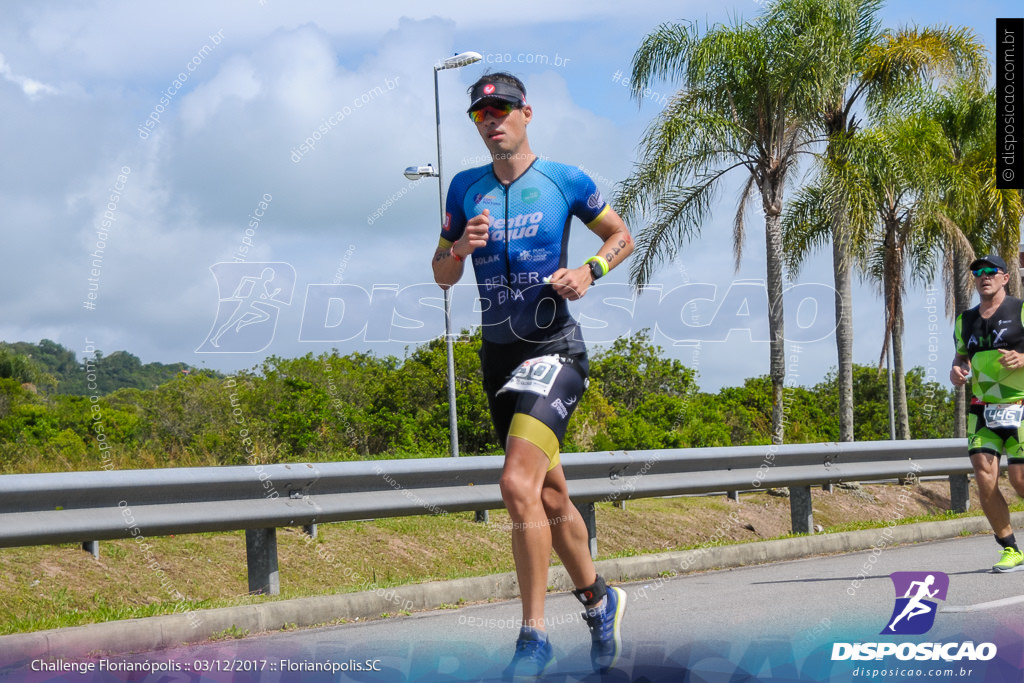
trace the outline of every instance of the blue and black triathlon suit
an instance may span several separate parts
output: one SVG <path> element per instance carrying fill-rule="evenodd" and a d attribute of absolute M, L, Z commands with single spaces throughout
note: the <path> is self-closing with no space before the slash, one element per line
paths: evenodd
<path fill-rule="evenodd" d="M 573 215 L 592 226 L 610 209 L 591 179 L 578 168 L 538 159 L 519 177 L 506 186 L 494 175 L 492 164 L 458 173 L 450 185 L 439 247 L 446 249 L 462 236 L 468 220 L 488 209 L 490 220 L 488 245 L 476 249 L 471 256 L 480 296 L 483 301 L 481 361 L 492 420 L 503 448 L 509 435 L 521 437 L 543 449 L 550 461 L 549 471 L 559 464 L 559 450 L 569 419 L 585 389 L 589 370 L 586 349 L 578 324 L 569 314 L 567 302 L 542 280 L 566 265 L 569 228 Z M 553 364 L 542 359 L 554 355 L 562 363 L 546 395 L 525 390 L 503 389 L 513 373 L 528 379 L 543 375 Z M 516 372 L 525 361 L 538 360 Z"/>

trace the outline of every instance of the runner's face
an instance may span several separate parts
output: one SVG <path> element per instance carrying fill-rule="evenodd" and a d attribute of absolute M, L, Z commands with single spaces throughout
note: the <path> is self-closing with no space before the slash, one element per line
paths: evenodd
<path fill-rule="evenodd" d="M 526 139 L 526 127 L 532 117 L 532 109 L 529 104 L 522 107 L 514 109 L 507 115 L 503 117 L 495 117 L 488 110 L 483 121 L 475 124 L 482 138 L 492 155 L 508 155 L 515 154 L 523 145 Z"/>
<path fill-rule="evenodd" d="M 991 275 L 981 275 L 975 277 L 975 284 L 980 296 L 984 298 L 990 298 L 996 295 L 1008 282 L 1009 278 L 1009 274 L 1000 270 L 998 273 Z"/>

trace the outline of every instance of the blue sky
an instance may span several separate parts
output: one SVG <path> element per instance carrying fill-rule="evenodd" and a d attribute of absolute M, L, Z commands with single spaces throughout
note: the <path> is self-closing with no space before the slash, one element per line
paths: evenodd
<path fill-rule="evenodd" d="M 664 21 L 719 21 L 758 15 L 762 6 L 754 1 L 634 2 L 525 2 L 497 7 L 457 2 L 287 3 L 282 0 L 155 3 L 92 1 L 0 4 L 0 105 L 5 114 L 0 206 L 9 257 L 1 278 L 7 296 L 0 332 L 3 341 L 52 339 L 78 351 L 127 349 L 146 361 L 183 362 L 229 371 L 253 367 L 268 355 L 294 356 L 331 349 L 401 355 L 407 346 L 443 332 L 429 265 L 439 229 L 437 182 L 410 182 L 401 175 L 405 166 L 436 162 L 432 64 L 458 51 L 480 51 L 487 63 L 439 74 L 445 183 L 458 170 L 486 163 L 485 150 L 465 114 L 467 86 L 488 68 L 512 70 L 524 79 L 536 116 L 529 133 L 535 153 L 587 169 L 607 196 L 630 171 L 640 133 L 661 107 L 656 96 L 637 106 L 620 80 L 643 36 Z M 661 330 L 654 340 L 699 372 L 701 387 L 712 390 L 768 371 L 763 304 L 764 248 L 759 216 L 751 213 L 741 269 L 733 269 L 730 225 L 736 192 L 726 191 L 701 237 L 651 279 L 660 289 L 629 303 L 625 269 L 613 273 L 578 306 L 594 345 L 646 327 Z M 813 384 L 835 365 L 829 249 L 810 258 L 789 295 L 789 384 Z M 952 352 L 950 323 L 942 317 L 942 299 L 918 285 L 907 294 L 907 361 L 943 381 Z M 887 24 L 968 25 L 991 47 L 996 17 L 1020 12 L 1011 2 L 891 1 L 882 14 Z M 230 290 L 243 274 L 259 277 L 262 263 L 276 264 L 275 293 L 259 308 L 277 322 L 250 326 L 242 342 L 212 347 L 209 340 L 235 304 Z M 879 303 L 871 287 L 858 284 L 855 299 L 856 362 L 875 363 L 882 342 Z M 576 222 L 569 251 L 573 265 L 595 252 L 597 240 Z M 475 321 L 468 285 L 456 295 L 455 324 L 466 327 Z M 325 285 L 337 284 L 345 306 L 324 304 Z M 218 281 L 211 266 L 242 257 L 250 266 L 229 266 Z M 366 330 L 341 341 L 346 324 L 366 320 Z"/>

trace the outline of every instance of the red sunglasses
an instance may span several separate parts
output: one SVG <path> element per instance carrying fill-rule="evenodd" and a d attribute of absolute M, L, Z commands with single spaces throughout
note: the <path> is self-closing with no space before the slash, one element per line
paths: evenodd
<path fill-rule="evenodd" d="M 470 119 L 476 123 L 482 123 L 485 119 L 486 114 L 489 113 L 495 118 L 501 118 L 507 116 L 515 109 L 519 108 L 518 104 L 510 103 L 503 103 L 496 105 L 486 105 L 478 109 L 469 112 Z"/>

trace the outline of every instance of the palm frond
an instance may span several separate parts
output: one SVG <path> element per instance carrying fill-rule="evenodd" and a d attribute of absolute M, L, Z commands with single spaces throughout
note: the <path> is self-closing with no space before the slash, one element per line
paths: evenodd
<path fill-rule="evenodd" d="M 882 40 L 864 52 L 861 71 L 863 81 L 871 84 L 867 100 L 869 108 L 874 111 L 884 108 L 887 102 L 900 97 L 917 85 L 935 79 L 949 83 L 961 79 L 981 84 L 988 75 L 988 63 L 984 46 L 970 28 L 936 27 L 904 27 L 897 30 L 887 32 Z"/>
<path fill-rule="evenodd" d="M 813 251 L 826 243 L 831 235 L 833 219 L 827 205 L 826 190 L 819 184 L 805 186 L 788 202 L 782 217 L 783 240 L 787 271 L 794 273 L 799 271 L 804 259 Z"/>
<path fill-rule="evenodd" d="M 637 233 L 635 239 L 636 248 L 631 261 L 630 273 L 632 281 L 638 288 L 648 283 L 656 268 L 663 261 L 673 259 L 681 246 L 696 235 L 716 198 L 722 173 L 707 178 L 699 185 L 671 189 L 659 197 L 652 208 L 655 214 L 651 222 Z"/>
<path fill-rule="evenodd" d="M 696 35 L 693 25 L 674 23 L 663 23 L 645 37 L 640 46 L 634 54 L 632 62 L 631 95 L 640 104 L 643 100 L 644 93 L 655 80 L 674 80 L 682 76 L 685 70 Z"/>
<path fill-rule="evenodd" d="M 733 242 L 734 268 L 737 273 L 739 271 L 741 262 L 745 235 L 745 225 L 744 220 L 748 201 L 756 188 L 756 177 L 751 173 L 744 184 L 740 194 L 737 210 L 733 223 Z"/>

